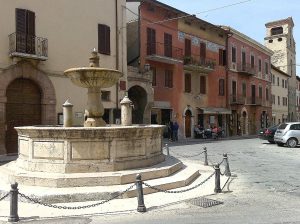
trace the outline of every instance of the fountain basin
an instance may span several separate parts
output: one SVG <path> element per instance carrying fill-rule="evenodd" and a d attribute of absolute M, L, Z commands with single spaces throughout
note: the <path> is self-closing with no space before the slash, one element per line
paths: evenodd
<path fill-rule="evenodd" d="M 115 171 L 139 168 L 151 166 L 159 163 L 165 160 L 162 150 L 162 137 L 164 125 L 148 125 L 116 126 L 108 127 L 59 127 L 34 126 L 24 127 L 16 127 L 19 137 L 19 157 L 17 160 L 17 166 L 27 171 L 40 172 L 65 173 L 79 173 L 96 172 Z"/>
<path fill-rule="evenodd" d="M 123 75 L 122 73 L 116 70 L 103 68 L 95 67 L 83 67 L 79 68 L 72 68 L 65 71 L 64 72 L 65 75 L 68 76 L 75 85 L 85 88 L 92 88 L 97 87 L 104 88 L 108 88 L 114 85 Z"/>

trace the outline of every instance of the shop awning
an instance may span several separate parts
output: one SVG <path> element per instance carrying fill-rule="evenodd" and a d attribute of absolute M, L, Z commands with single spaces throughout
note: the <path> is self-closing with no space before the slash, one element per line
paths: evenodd
<path fill-rule="evenodd" d="M 226 108 L 219 108 L 211 107 L 208 107 L 204 108 L 197 108 L 203 112 L 203 114 L 232 114 L 231 110 Z"/>

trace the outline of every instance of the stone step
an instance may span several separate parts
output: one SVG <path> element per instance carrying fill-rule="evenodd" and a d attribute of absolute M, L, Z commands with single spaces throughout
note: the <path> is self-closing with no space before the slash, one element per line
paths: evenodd
<path fill-rule="evenodd" d="M 0 173 L 5 174 L 8 176 L 13 176 L 15 181 L 23 185 L 63 188 L 66 187 L 102 186 L 119 185 L 130 183 L 134 183 L 136 178 L 137 173 L 139 173 L 143 176 L 144 180 L 148 180 L 166 177 L 182 169 L 183 165 L 181 161 L 171 156 L 166 156 L 166 160 L 161 163 L 147 168 L 143 168 L 132 170 L 128 170 L 112 172 L 84 173 L 68 173 L 64 174 L 60 173 L 32 172 L 23 170 L 17 167 L 17 165 L 15 161 L 5 165 L 0 166 Z"/>
<path fill-rule="evenodd" d="M 38 198 L 41 202 L 46 203 L 57 203 L 76 202 L 91 201 L 106 200 L 113 197 L 117 197 L 120 193 L 134 184 L 133 182 L 128 184 L 107 186 L 78 187 L 58 188 L 54 188 L 33 186 L 19 185 L 19 192 L 24 194 L 33 198 Z M 183 169 L 167 177 L 149 180 L 145 181 L 142 174 L 142 180 L 151 185 L 159 188 L 167 190 L 179 188 L 190 185 L 197 179 L 203 179 L 207 178 L 207 174 L 211 174 L 214 170 L 210 167 L 204 166 L 196 164 L 190 164 L 186 165 L 185 164 Z M 136 188 L 134 185 L 131 190 L 117 198 L 130 198 L 136 196 Z M 144 194 L 149 194 L 157 192 L 144 186 Z M 7 184 L 3 192 L 3 186 L 4 185 L 0 184 L 0 188 L 2 191 L 2 195 L 9 190 L 9 186 Z M 21 200 L 26 201 L 22 197 Z"/>

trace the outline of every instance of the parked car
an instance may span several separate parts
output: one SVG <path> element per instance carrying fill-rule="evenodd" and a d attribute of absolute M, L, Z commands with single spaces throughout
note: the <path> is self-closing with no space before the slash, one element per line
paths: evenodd
<path fill-rule="evenodd" d="M 282 146 L 285 144 L 289 147 L 293 148 L 297 146 L 300 142 L 300 122 L 290 122 L 282 124 L 278 127 L 278 128 L 274 136 L 274 140 L 277 144 L 278 146 Z"/>
<path fill-rule="evenodd" d="M 258 133 L 258 137 L 261 139 L 266 140 L 271 143 L 273 144 L 275 143 L 274 139 L 274 136 L 276 131 L 279 126 L 279 124 L 272 126 L 268 128 L 260 129 Z"/>

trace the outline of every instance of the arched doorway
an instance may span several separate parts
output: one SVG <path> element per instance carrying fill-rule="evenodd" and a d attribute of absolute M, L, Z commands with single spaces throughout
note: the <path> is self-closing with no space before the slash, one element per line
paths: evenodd
<path fill-rule="evenodd" d="M 129 99 L 133 102 L 134 108 L 133 106 L 132 116 L 132 120 L 133 124 L 143 124 L 144 113 L 147 102 L 147 93 L 142 87 L 138 86 L 134 86 L 129 89 L 128 94 Z"/>
<path fill-rule="evenodd" d="M 185 137 L 187 138 L 191 137 L 191 120 L 192 114 L 190 110 L 186 110 L 185 115 Z"/>
<path fill-rule="evenodd" d="M 7 127 L 5 137 L 5 142 L 7 153 L 18 153 L 18 138 L 17 131 L 13 128 L 17 126 L 21 126 L 36 125 L 41 124 L 41 92 L 39 86 L 29 79 L 20 78 L 16 79 L 8 85 L 6 92 L 7 101 L 6 106 L 6 125 Z"/>

